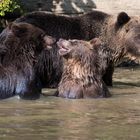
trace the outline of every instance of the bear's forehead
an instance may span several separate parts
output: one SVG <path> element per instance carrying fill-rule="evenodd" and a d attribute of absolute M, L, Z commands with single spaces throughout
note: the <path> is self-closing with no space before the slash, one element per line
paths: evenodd
<path fill-rule="evenodd" d="M 136 16 L 138 17 L 131 17 L 131 19 L 128 23 L 127 25 L 130 27 L 134 27 L 140 25 L 140 17 Z"/>
<path fill-rule="evenodd" d="M 87 49 L 91 48 L 91 44 L 87 41 L 82 40 L 78 40 L 74 39 L 76 40 L 71 40 L 69 41 L 73 44 L 71 45 L 76 45 L 78 47 L 82 47 L 83 49 L 83 46 L 86 50 Z"/>

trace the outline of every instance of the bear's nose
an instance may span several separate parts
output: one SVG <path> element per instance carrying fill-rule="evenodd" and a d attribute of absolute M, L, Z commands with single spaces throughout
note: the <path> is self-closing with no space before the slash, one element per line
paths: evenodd
<path fill-rule="evenodd" d="M 64 40 L 65 39 L 60 38 L 59 40 L 60 42 Z"/>
<path fill-rule="evenodd" d="M 64 39 L 59 39 L 59 41 L 57 43 L 58 47 L 61 48 L 67 48 L 69 45 L 69 41 L 68 41 Z"/>

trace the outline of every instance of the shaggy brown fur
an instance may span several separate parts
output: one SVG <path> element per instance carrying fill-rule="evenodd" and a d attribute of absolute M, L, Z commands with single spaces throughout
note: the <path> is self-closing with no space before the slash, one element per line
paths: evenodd
<path fill-rule="evenodd" d="M 100 63 L 101 62 L 99 52 L 98 53 L 100 46 L 101 48 L 101 42 L 97 38 L 88 42 L 80 40 L 66 40 L 60 39 L 58 43 L 57 43 L 60 49 L 59 50 L 59 54 L 63 56 L 65 58 L 63 74 L 62 73 L 62 78 L 59 84 L 58 91 L 58 96 L 64 97 L 67 98 L 84 98 L 91 97 L 89 98 L 105 97 L 109 97 L 110 95 L 108 90 L 102 79 L 102 75 L 103 71 L 102 67 Z"/>
<path fill-rule="evenodd" d="M 39 98 L 41 92 L 35 72 L 35 66 L 38 60 L 39 55 L 43 49 L 47 48 L 48 46 L 46 45 L 51 45 L 53 41 L 50 37 L 45 35 L 44 31 L 30 24 L 26 23 L 22 23 L 16 24 L 17 23 L 12 23 L 4 30 L 0 36 L 0 52 L 1 52 L 0 56 L 1 60 L 0 65 L 0 99 L 3 99 L 14 96 L 14 95 L 18 95 L 22 98 L 27 99 L 34 99 Z"/>
<path fill-rule="evenodd" d="M 126 59 L 130 59 L 136 57 L 136 58 L 140 57 L 140 17 L 135 16 L 133 17 L 129 17 L 126 13 L 122 12 L 117 17 L 113 16 L 108 17 L 104 23 L 104 25 L 102 29 L 101 28 L 101 33 L 100 38 L 108 47 L 112 49 L 112 58 L 113 58 L 110 63 L 105 75 L 104 76 L 104 82 L 105 80 L 107 85 L 112 85 L 112 77 L 114 69 L 114 65 L 120 63 L 124 58 Z"/>
<path fill-rule="evenodd" d="M 42 29 L 49 35 L 54 37 L 58 40 L 59 38 L 63 38 L 67 39 L 71 38 L 72 39 L 84 39 L 88 40 L 93 38 L 94 37 L 96 32 L 98 33 L 100 32 L 100 28 L 99 27 L 108 15 L 104 13 L 100 12 L 96 12 L 94 11 L 93 13 L 89 13 L 85 15 L 78 17 L 59 16 L 45 12 L 36 12 L 30 13 L 20 18 L 15 21 L 17 23 L 24 22 L 32 24 Z M 55 46 L 49 51 L 43 51 L 40 57 L 39 62 L 37 67 L 39 79 L 40 79 L 42 87 L 57 87 L 57 86 L 60 81 L 61 76 L 62 74 L 63 62 L 59 54 L 58 55 L 58 50 L 57 46 Z M 92 23 L 91 25 L 88 23 Z M 98 28 L 95 27 L 98 26 Z"/>
<path fill-rule="evenodd" d="M 114 16 L 98 11 L 92 11 L 92 12 L 79 16 L 74 17 L 62 16 L 52 14 L 45 12 L 37 12 L 29 13 L 20 18 L 15 21 L 17 23 L 24 22 L 32 24 L 44 30 L 47 34 L 52 36 L 57 39 L 61 38 L 68 39 L 78 39 L 89 40 L 95 37 L 99 37 L 105 44 L 113 50 L 114 59 L 110 61 L 106 73 L 103 78 L 107 85 L 112 85 L 112 76 L 115 63 L 119 61 L 129 54 L 133 55 L 137 57 L 140 56 L 140 29 L 140 17 L 130 17 L 125 13 L 123 12 L 117 15 L 119 16 Z M 57 52 L 57 47 L 49 52 L 43 51 L 38 64 L 38 74 L 40 78 L 42 85 L 46 86 L 57 85 L 61 77 L 63 63 L 60 57 Z"/>

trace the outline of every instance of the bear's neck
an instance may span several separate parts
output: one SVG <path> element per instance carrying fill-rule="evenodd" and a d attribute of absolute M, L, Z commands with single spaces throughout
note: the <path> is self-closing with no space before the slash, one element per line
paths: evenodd
<path fill-rule="evenodd" d="M 60 79 L 63 81 L 68 80 L 66 79 L 70 80 L 74 81 L 73 80 L 79 84 L 83 85 L 84 86 L 91 84 L 95 81 L 95 72 L 96 74 L 96 78 L 98 74 L 99 75 L 97 72 L 98 71 L 94 71 L 95 67 L 94 69 L 93 66 L 91 63 L 92 61 L 87 62 L 85 63 L 74 60 L 68 60 L 67 64 L 65 65 L 64 66 L 64 70 L 62 75 L 63 79 Z"/>
<path fill-rule="evenodd" d="M 102 27 L 101 32 L 100 37 L 99 37 L 104 44 L 112 50 L 109 52 L 113 53 L 110 55 L 112 55 L 111 60 L 114 64 L 120 63 L 122 60 L 126 55 L 127 54 L 124 46 L 125 46 L 123 42 L 125 42 L 120 37 L 118 32 L 116 32 L 114 22 L 115 24 L 116 17 L 112 16 L 109 17 L 105 20 L 103 28 Z"/>

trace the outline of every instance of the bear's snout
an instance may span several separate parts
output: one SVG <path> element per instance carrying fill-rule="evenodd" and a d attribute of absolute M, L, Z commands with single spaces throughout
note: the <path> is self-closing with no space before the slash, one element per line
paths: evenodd
<path fill-rule="evenodd" d="M 70 44 L 68 43 L 70 42 L 64 39 L 59 39 L 59 42 L 58 40 L 57 44 L 60 49 L 63 48 L 68 49 Z"/>
<path fill-rule="evenodd" d="M 127 52 L 131 54 L 131 55 L 136 57 L 140 57 L 140 34 L 137 35 L 133 37 L 130 37 L 126 39 L 126 48 Z"/>
<path fill-rule="evenodd" d="M 69 53 L 70 51 L 69 45 L 69 41 L 63 39 L 59 39 L 59 42 L 58 40 L 57 44 L 59 48 L 59 53 L 62 57 L 63 56 Z"/>
<path fill-rule="evenodd" d="M 134 37 L 134 42 L 138 45 L 140 45 L 140 34 L 138 34 L 138 35 Z"/>

